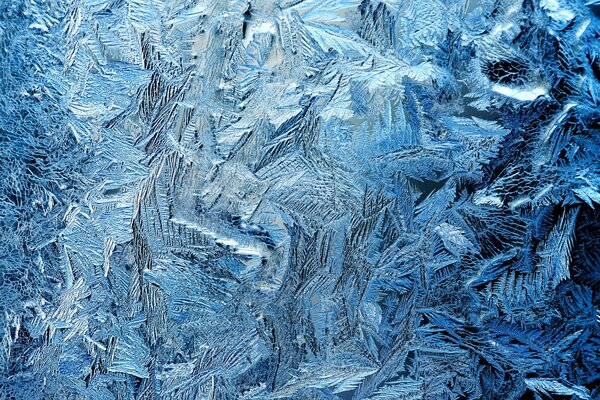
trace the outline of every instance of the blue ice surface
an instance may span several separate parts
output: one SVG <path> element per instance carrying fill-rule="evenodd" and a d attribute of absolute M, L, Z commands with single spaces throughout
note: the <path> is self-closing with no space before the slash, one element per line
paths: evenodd
<path fill-rule="evenodd" d="M 600 1 L 592 0 L 12 0 L 0 4 L 0 400 L 267 399 L 600 399 Z"/>

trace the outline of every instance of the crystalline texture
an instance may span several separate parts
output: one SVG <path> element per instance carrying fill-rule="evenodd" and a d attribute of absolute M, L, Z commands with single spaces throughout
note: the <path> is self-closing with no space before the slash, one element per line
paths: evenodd
<path fill-rule="evenodd" d="M 600 364 L 600 163 L 600 22 L 597 1 L 537 0 L 49 0 L 15 0 L 0 3 L 0 372 L 0 399 L 490 399 L 599 398 Z"/>

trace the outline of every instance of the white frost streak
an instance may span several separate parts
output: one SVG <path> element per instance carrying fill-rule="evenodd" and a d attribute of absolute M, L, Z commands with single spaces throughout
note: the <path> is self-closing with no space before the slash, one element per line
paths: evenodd
<path fill-rule="evenodd" d="M 502 95 L 513 98 L 520 101 L 532 101 L 538 98 L 538 97 L 547 95 L 548 93 L 546 88 L 541 86 L 534 87 L 530 87 L 514 88 L 507 86 L 498 84 L 494 84 L 492 88 L 493 91 Z"/>

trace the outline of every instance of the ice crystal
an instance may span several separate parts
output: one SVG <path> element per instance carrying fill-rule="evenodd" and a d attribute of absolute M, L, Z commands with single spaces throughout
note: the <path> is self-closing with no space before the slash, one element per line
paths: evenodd
<path fill-rule="evenodd" d="M 600 399 L 600 1 L 590 0 L 12 0 L 0 2 L 0 400 L 253 399 Z"/>

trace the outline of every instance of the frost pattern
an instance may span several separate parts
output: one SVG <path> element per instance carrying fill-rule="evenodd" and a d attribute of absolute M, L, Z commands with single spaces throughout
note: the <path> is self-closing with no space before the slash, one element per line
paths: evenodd
<path fill-rule="evenodd" d="M 576 0 L 13 0 L 0 3 L 0 269 L 1 303 L 0 399 L 221 399 L 600 399 L 600 2 Z"/>

